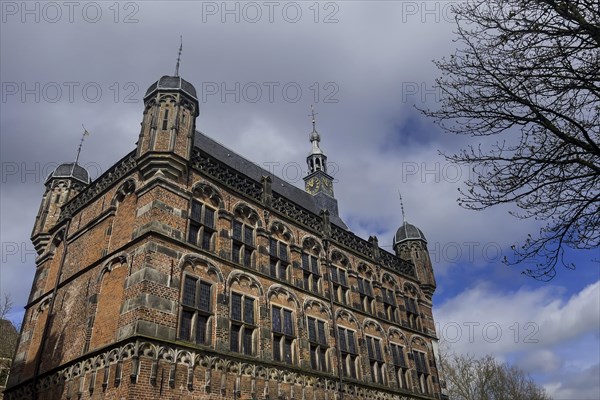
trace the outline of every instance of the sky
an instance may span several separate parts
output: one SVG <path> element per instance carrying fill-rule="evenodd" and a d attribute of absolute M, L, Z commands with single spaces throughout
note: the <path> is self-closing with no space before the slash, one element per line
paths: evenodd
<path fill-rule="evenodd" d="M 295 185 L 303 187 L 311 128 L 310 105 L 314 105 L 322 149 L 326 152 L 342 219 L 360 237 L 378 236 L 380 245 L 390 251 L 393 234 L 403 221 L 397 191 L 402 193 L 407 220 L 425 232 L 437 279 L 434 309 L 439 337 L 458 353 L 487 354 L 522 367 L 557 400 L 600 399 L 600 284 L 598 251 L 568 251 L 569 260 L 578 265 L 574 271 L 559 269 L 557 278 L 545 284 L 520 274 L 523 267 L 507 267 L 501 262 L 512 244 L 524 241 L 528 233 L 537 234 L 540 221 L 514 219 L 501 207 L 479 212 L 464 210 L 457 204 L 458 190 L 470 171 L 447 162 L 439 152 L 451 153 L 471 142 L 469 137 L 446 134 L 416 109 L 439 106 L 440 94 L 433 84 L 439 73 L 431 61 L 454 53 L 454 26 L 449 1 L 228 2 L 198 1 L 1 2 L 0 32 L 0 152 L 1 160 L 0 221 L 1 246 L 0 290 L 15 300 L 10 319 L 20 323 L 35 272 L 35 252 L 29 238 L 48 174 L 61 162 L 73 162 L 84 126 L 92 134 L 85 139 L 80 162 L 95 178 L 135 147 L 143 111 L 142 94 L 160 76 L 174 73 L 181 35 L 184 41 L 179 74 L 197 87 L 200 105 L 197 129 Z"/>

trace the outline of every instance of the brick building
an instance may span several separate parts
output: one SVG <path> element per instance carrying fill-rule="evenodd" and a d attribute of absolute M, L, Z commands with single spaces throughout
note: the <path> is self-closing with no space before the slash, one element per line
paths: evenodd
<path fill-rule="evenodd" d="M 351 233 L 339 216 L 331 177 L 327 172 L 327 158 L 319 146 L 320 137 L 313 125 L 305 190 L 298 189 L 195 130 L 199 107 L 195 88 L 179 76 L 165 76 L 150 86 L 144 97 L 144 109 L 137 147 L 93 182 L 78 163 L 62 164 L 49 176 L 31 237 L 38 255 L 35 276 L 6 393 L 6 399 L 290 399 L 305 400 L 370 399 L 444 399 L 439 378 L 436 335 L 431 311 L 435 282 L 424 234 L 405 221 L 394 236 L 394 255 L 380 248 L 376 236 L 365 240 Z"/>

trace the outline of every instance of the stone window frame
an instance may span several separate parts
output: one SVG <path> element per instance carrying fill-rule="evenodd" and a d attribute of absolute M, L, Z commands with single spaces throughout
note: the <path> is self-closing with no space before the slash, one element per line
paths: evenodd
<path fill-rule="evenodd" d="M 234 217 L 231 223 L 231 261 L 236 264 L 250 269 L 254 268 L 256 260 L 257 240 L 256 235 L 257 229 L 260 225 L 260 220 L 256 211 L 244 203 L 239 203 L 234 209 Z"/>
<path fill-rule="evenodd" d="M 371 382 L 379 384 L 387 384 L 387 367 L 384 358 L 383 347 L 383 339 L 380 337 L 372 335 L 365 335 L 364 340 L 365 346 L 367 350 L 367 356 L 369 363 L 371 378 Z"/>
<path fill-rule="evenodd" d="M 332 372 L 330 354 L 330 347 L 328 342 L 329 322 L 326 320 L 309 315 L 307 315 L 307 326 L 306 331 L 309 348 L 309 360 L 311 364 L 311 368 L 323 372 Z M 315 336 L 314 340 L 311 339 L 310 328 L 310 320 L 314 321 Z M 322 326 L 322 331 L 319 327 Z"/>
<path fill-rule="evenodd" d="M 218 208 L 203 201 L 192 199 L 190 203 L 189 222 L 187 241 L 207 251 L 214 251 L 215 247 L 216 227 Z M 207 222 L 207 210 L 212 211 L 212 227 Z M 195 206 L 198 206 L 200 211 L 196 218 L 196 213 L 194 212 Z M 209 237 L 207 246 L 205 240 L 208 235 Z"/>
<path fill-rule="evenodd" d="M 345 378 L 360 379 L 360 359 L 359 350 L 357 342 L 359 332 L 353 329 L 337 325 L 338 343 L 338 347 L 340 352 L 341 358 L 339 361 L 342 366 L 342 373 Z"/>
<path fill-rule="evenodd" d="M 288 242 L 274 237 L 269 237 L 269 276 L 270 276 L 281 281 L 288 282 L 291 268 L 290 247 Z"/>
<path fill-rule="evenodd" d="M 316 239 L 311 237 L 305 237 L 302 243 L 302 249 L 300 262 L 300 266 L 302 270 L 302 276 L 303 288 L 308 291 L 319 296 L 323 296 L 323 275 L 321 271 L 320 255 L 321 249 Z"/>
<path fill-rule="evenodd" d="M 297 334 L 298 330 L 295 323 L 296 319 L 296 313 L 294 309 L 277 304 L 271 303 L 270 311 L 271 315 L 272 348 L 273 352 L 273 361 L 285 363 L 289 365 L 293 365 L 297 364 L 298 355 L 297 352 Z M 280 325 L 280 330 L 276 332 L 274 319 L 275 309 L 278 310 Z M 291 331 L 286 331 L 285 324 L 285 313 L 289 311 L 291 327 Z M 279 359 L 275 359 L 275 344 L 279 341 L 280 343 L 279 353 L 280 355 Z M 289 340 L 289 359 L 286 359 L 285 345 Z"/>
<path fill-rule="evenodd" d="M 358 273 L 356 277 L 357 284 L 356 291 L 358 293 L 359 297 L 358 309 L 361 311 L 371 315 L 375 315 L 375 298 L 373 286 L 373 273 L 370 267 L 364 263 L 360 263 L 358 266 Z"/>
<path fill-rule="evenodd" d="M 180 302 L 180 309 L 178 321 L 177 335 L 178 339 L 197 344 L 209 346 L 212 344 L 212 327 L 215 321 L 214 303 L 214 295 L 216 288 L 216 283 L 188 272 L 184 272 L 181 279 Z M 194 304 L 187 304 L 184 302 L 185 286 L 188 279 L 195 280 L 195 295 Z M 191 319 L 189 336 L 187 339 L 182 336 L 182 326 L 183 316 L 185 312 L 190 312 L 193 314 Z M 209 303 L 207 308 L 203 309 L 200 303 L 201 297 L 200 289 L 203 283 L 209 285 L 209 290 L 208 299 Z M 198 323 L 201 316 L 206 318 L 204 330 L 205 339 L 203 342 L 199 342 L 197 337 Z"/>
<path fill-rule="evenodd" d="M 409 389 L 410 376 L 408 376 L 409 372 L 409 366 L 407 362 L 407 357 L 405 351 L 405 345 L 399 343 L 393 342 L 389 343 L 390 350 L 390 354 L 392 358 L 392 363 L 394 371 L 396 382 L 399 388 Z M 393 349 L 396 348 L 396 351 Z"/>
<path fill-rule="evenodd" d="M 433 393 L 430 380 L 431 373 L 427 365 L 428 361 L 428 353 L 421 350 L 413 349 L 412 352 L 413 359 L 415 366 L 414 370 L 417 378 L 418 386 L 420 393 L 425 394 L 429 394 Z"/>
<path fill-rule="evenodd" d="M 229 315 L 230 319 L 229 326 L 229 347 L 230 351 L 250 356 L 254 356 L 258 354 L 257 336 L 259 329 L 259 309 L 258 304 L 259 298 L 241 292 L 231 291 L 229 298 Z M 233 300 L 235 296 L 240 296 L 241 300 L 240 319 L 234 319 Z M 248 312 L 247 310 L 248 300 L 252 300 L 252 322 L 247 321 Z M 239 329 L 236 335 L 238 335 L 236 349 L 233 348 L 233 333 L 235 328 Z M 251 331 L 250 338 L 251 343 L 249 350 L 246 341 L 248 329 Z"/>

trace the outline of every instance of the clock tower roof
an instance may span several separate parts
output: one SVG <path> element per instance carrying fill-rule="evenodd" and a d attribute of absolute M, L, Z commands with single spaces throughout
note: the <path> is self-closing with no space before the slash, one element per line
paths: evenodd
<path fill-rule="evenodd" d="M 337 200 L 334 198 L 333 179 L 327 172 L 327 157 L 320 147 L 321 136 L 316 129 L 315 111 L 311 105 L 311 112 L 310 116 L 312 120 L 312 131 L 309 136 L 312 147 L 307 159 L 308 173 L 304 178 L 305 184 L 305 191 L 313 196 L 314 201 L 317 203 L 319 208 L 328 210 L 331 216 L 338 216 Z"/>

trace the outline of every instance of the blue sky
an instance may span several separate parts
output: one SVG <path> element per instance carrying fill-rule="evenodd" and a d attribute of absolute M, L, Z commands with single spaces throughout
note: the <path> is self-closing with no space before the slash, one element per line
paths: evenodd
<path fill-rule="evenodd" d="M 1 176 L 0 209 L 2 256 L 0 290 L 15 299 L 14 320 L 19 321 L 30 289 L 35 262 L 29 237 L 47 174 L 56 164 L 74 159 L 83 124 L 92 134 L 87 138 L 80 160 L 95 177 L 135 147 L 142 113 L 142 96 L 148 86 L 162 75 L 173 73 L 181 33 L 184 45 L 180 74 L 195 85 L 202 97 L 198 129 L 299 187 L 303 185 L 298 172 L 306 173 L 305 158 L 309 150 L 310 104 L 315 105 L 321 144 L 335 168 L 335 191 L 342 217 L 354 232 L 365 238 L 376 233 L 382 246 L 391 251 L 392 236 L 402 221 L 397 192 L 402 191 L 408 221 L 422 228 L 428 240 L 439 286 L 434 299 L 440 337 L 452 342 L 453 350 L 479 355 L 490 354 L 525 368 L 557 399 L 600 399 L 600 384 L 596 376 L 600 364 L 599 251 L 571 251 L 568 256 L 578 265 L 575 271 L 560 269 L 557 278 L 546 284 L 521 275 L 519 267 L 505 267 L 500 261 L 512 244 L 538 231 L 540 222 L 510 218 L 507 207 L 478 212 L 464 210 L 457 205 L 458 189 L 470 171 L 447 163 L 438 151 L 451 152 L 469 143 L 469 138 L 446 135 L 413 107 L 436 107 L 440 95 L 432 88 L 437 72 L 430 60 L 451 54 L 454 48 L 449 2 L 307 2 L 274 3 L 273 15 L 262 3 L 227 2 L 228 13 L 219 2 L 123 2 L 117 10 L 112 2 L 78 3 L 72 14 L 64 7 L 32 2 L 28 14 L 19 2 L 3 2 L 0 29 L 0 72 L 3 92 L 0 106 Z"/>

